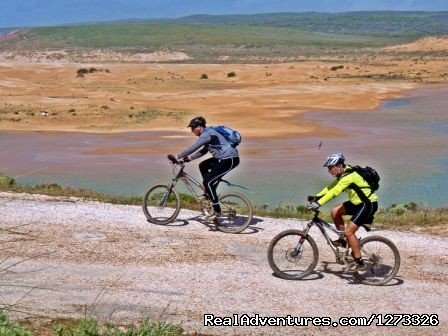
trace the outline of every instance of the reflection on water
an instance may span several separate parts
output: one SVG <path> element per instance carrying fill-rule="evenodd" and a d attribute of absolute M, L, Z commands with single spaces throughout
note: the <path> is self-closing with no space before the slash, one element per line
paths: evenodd
<path fill-rule="evenodd" d="M 281 202 L 296 204 L 304 203 L 306 195 L 315 193 L 333 179 L 321 165 L 328 154 L 334 152 L 343 152 L 349 164 L 372 165 L 381 173 L 380 190 L 380 205 L 384 207 L 394 203 L 421 202 L 434 206 L 448 204 L 448 108 L 448 88 L 432 88 L 415 91 L 405 98 L 386 101 L 377 111 L 318 112 L 308 113 L 305 118 L 321 121 L 323 125 L 342 129 L 346 137 L 330 137 L 325 134 L 311 137 L 300 137 L 283 140 L 254 141 L 246 138 L 240 147 L 241 165 L 227 176 L 230 181 L 250 188 L 253 192 L 249 197 L 259 204 L 267 203 L 274 207 Z M 173 133 L 161 132 L 135 132 L 115 134 L 58 133 L 54 132 L 0 132 L 0 171 L 16 178 L 21 183 L 57 183 L 119 194 L 142 194 L 150 184 L 170 181 L 170 166 L 163 153 L 177 153 L 195 140 L 189 133 L 183 133 L 173 138 Z M 198 177 L 197 161 L 189 165 L 189 172 Z"/>

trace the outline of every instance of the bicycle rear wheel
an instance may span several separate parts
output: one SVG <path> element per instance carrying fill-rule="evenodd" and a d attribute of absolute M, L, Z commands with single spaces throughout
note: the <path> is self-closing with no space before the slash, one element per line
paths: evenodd
<path fill-rule="evenodd" d="M 214 223 L 218 230 L 228 233 L 239 233 L 245 230 L 251 223 L 253 215 L 253 209 L 249 200 L 241 194 L 237 193 L 226 193 L 219 196 L 219 201 L 221 209 L 221 216 L 215 219 Z"/>
<path fill-rule="evenodd" d="M 357 273 L 356 276 L 363 284 L 374 285 L 384 285 L 393 279 L 399 271 L 401 260 L 399 252 L 394 243 L 388 239 L 380 236 L 372 236 L 364 238 L 360 241 L 362 257 L 367 265 L 367 269 L 361 273 Z"/>
<path fill-rule="evenodd" d="M 281 232 L 273 238 L 268 247 L 268 257 L 269 265 L 276 275 L 284 279 L 291 280 L 295 280 L 302 279 L 311 274 L 317 265 L 319 254 L 318 248 L 314 240 L 309 235 L 305 235 L 302 231 L 292 229 Z M 300 246 L 300 240 L 304 240 Z"/>
<path fill-rule="evenodd" d="M 143 201 L 143 211 L 149 223 L 166 225 L 172 222 L 178 217 L 180 209 L 180 199 L 176 190 L 166 185 L 156 185 L 152 187 L 145 193 Z"/>

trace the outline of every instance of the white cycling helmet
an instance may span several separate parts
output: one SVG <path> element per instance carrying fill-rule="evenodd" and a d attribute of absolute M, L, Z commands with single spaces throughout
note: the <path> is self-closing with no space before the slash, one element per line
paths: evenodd
<path fill-rule="evenodd" d="M 323 166 L 323 167 L 334 166 L 341 163 L 344 163 L 345 159 L 342 153 L 335 153 L 328 156 Z"/>

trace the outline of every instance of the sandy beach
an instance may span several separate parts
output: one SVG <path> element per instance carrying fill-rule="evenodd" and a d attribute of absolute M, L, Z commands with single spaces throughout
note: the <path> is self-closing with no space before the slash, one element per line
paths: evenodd
<path fill-rule="evenodd" d="M 98 132 L 115 132 L 139 130 L 171 130 L 189 133 L 185 126 L 190 118 L 199 115 L 205 116 L 210 124 L 228 124 L 240 130 L 247 137 L 286 138 L 292 135 L 314 135 L 320 126 L 319 123 L 300 118 L 305 112 L 325 110 L 365 110 L 377 108 L 384 99 L 399 97 L 422 83 L 445 83 L 448 78 L 446 71 L 446 60 L 442 57 L 423 56 L 418 58 L 395 57 L 390 54 L 365 56 L 334 61 L 317 60 L 287 63 L 247 64 L 191 64 L 157 63 L 157 54 L 152 55 L 152 63 L 107 63 L 113 55 L 92 57 L 92 63 L 77 64 L 68 62 L 64 52 L 43 52 L 38 55 L 0 54 L 0 68 L 1 130 L 52 130 Z M 446 47 L 446 39 L 425 39 L 416 44 L 395 47 L 401 53 L 407 48 L 414 53 L 417 48 L 423 53 L 434 45 Z M 328 127 L 319 133 L 325 135 L 337 135 L 340 130 Z M 160 53 L 160 62 L 181 56 Z"/>

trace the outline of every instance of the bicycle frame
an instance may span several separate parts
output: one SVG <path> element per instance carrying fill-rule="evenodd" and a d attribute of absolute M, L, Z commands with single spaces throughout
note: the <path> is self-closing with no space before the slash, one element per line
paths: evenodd
<path fill-rule="evenodd" d="M 307 223 L 307 226 L 304 231 L 306 237 L 311 229 L 315 224 L 317 226 L 331 248 L 337 260 L 342 260 L 340 254 L 339 256 L 339 251 L 338 247 L 334 246 L 327 232 L 330 231 L 338 235 L 339 239 L 344 237 L 344 230 L 339 230 L 329 224 L 325 221 L 319 218 L 319 211 L 315 209 L 313 219 Z M 305 238 L 301 238 L 299 242 L 300 246 L 303 242 Z"/>
<path fill-rule="evenodd" d="M 172 181 L 169 187 L 171 191 L 171 189 L 175 188 L 176 185 L 179 180 L 179 179 L 183 181 L 185 185 L 192 195 L 194 195 L 197 200 L 201 199 L 201 195 L 198 193 L 196 191 L 191 184 L 195 185 L 197 187 L 203 191 L 204 191 L 204 189 L 203 185 L 190 175 L 186 172 L 184 171 L 185 165 L 180 163 L 178 164 L 174 164 L 174 165 L 178 165 L 181 167 L 178 173 L 174 174 L 175 166 L 173 168 L 173 176 Z"/>

